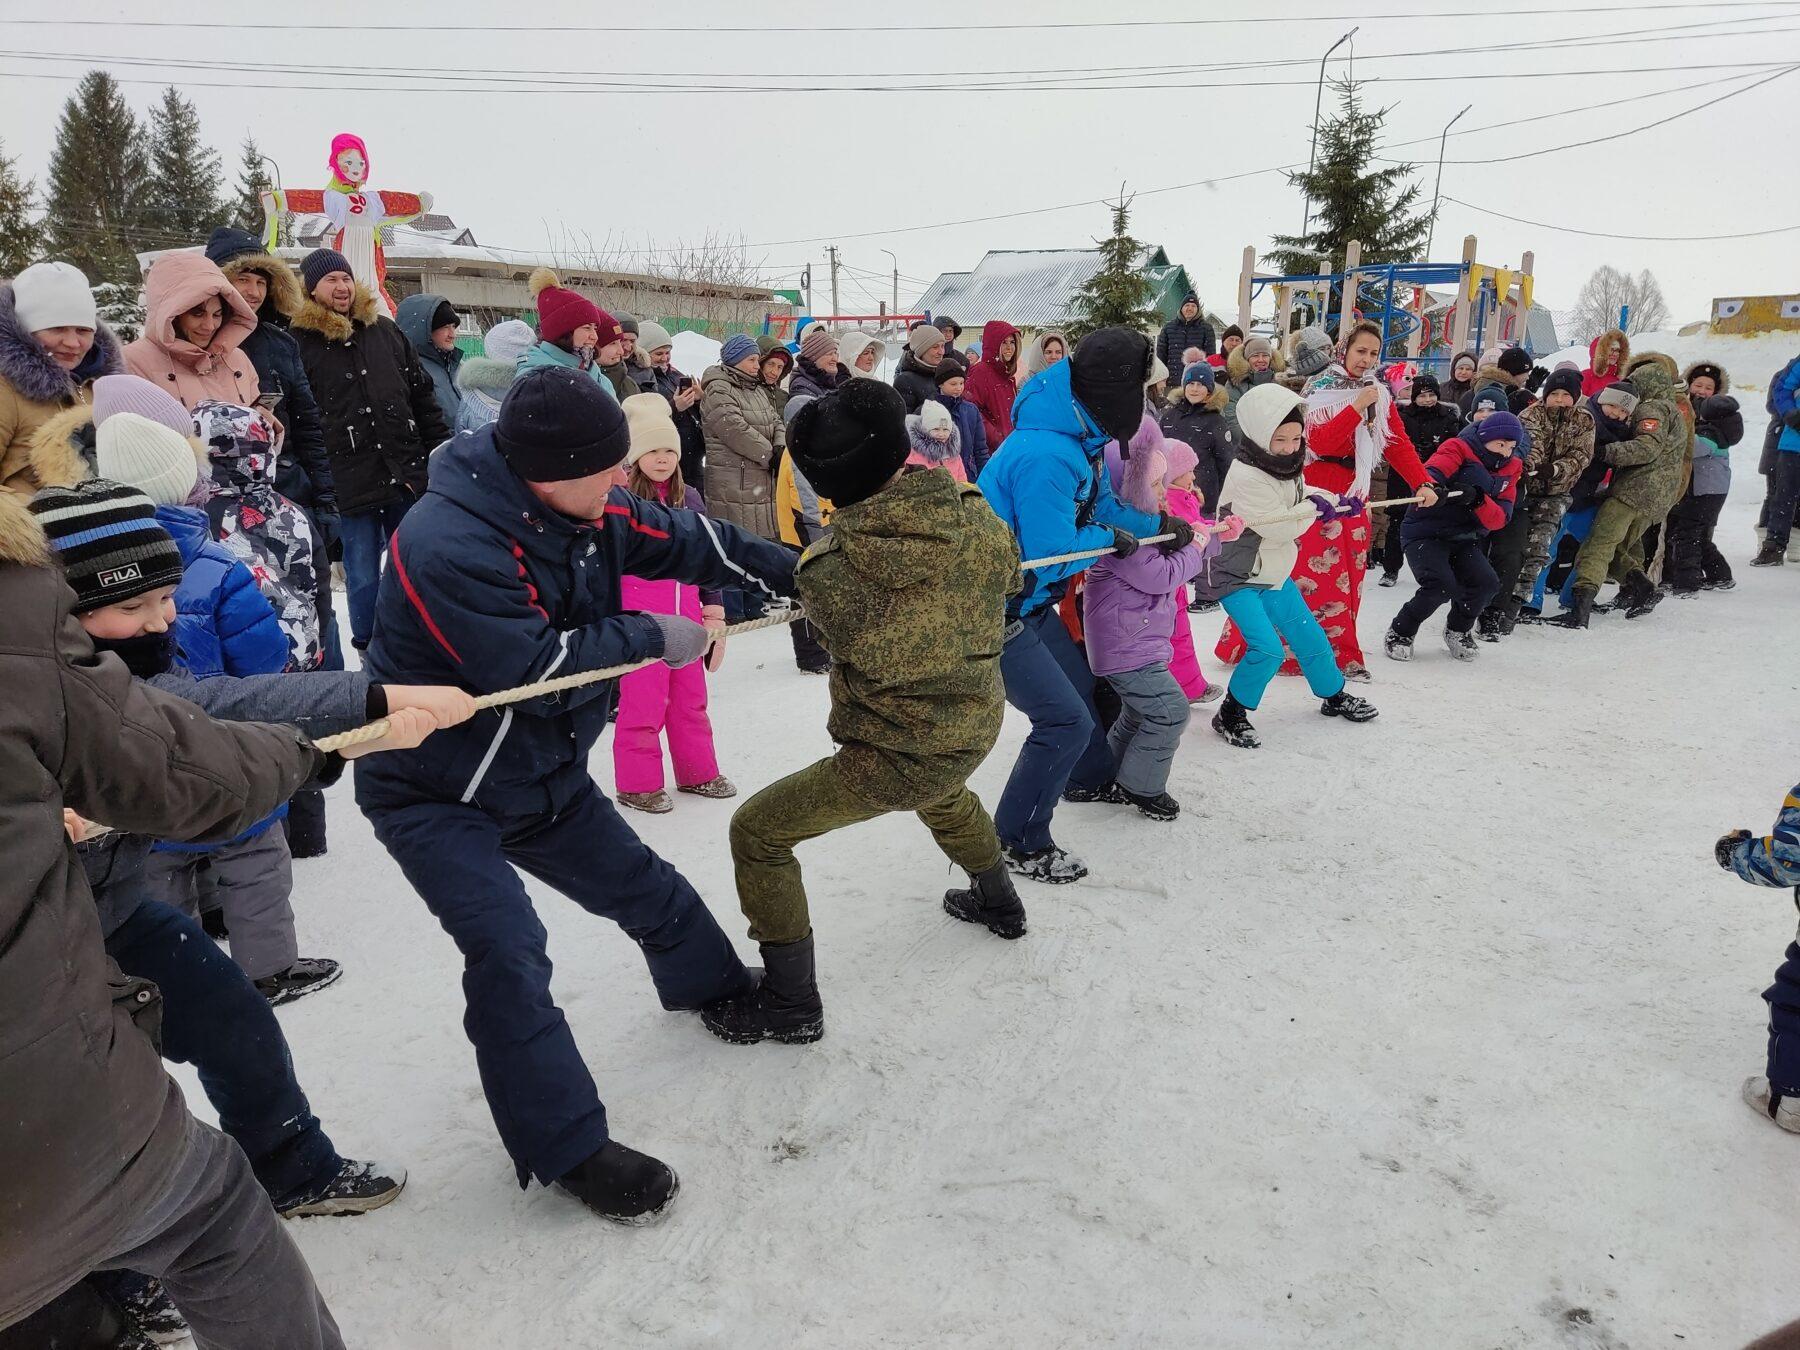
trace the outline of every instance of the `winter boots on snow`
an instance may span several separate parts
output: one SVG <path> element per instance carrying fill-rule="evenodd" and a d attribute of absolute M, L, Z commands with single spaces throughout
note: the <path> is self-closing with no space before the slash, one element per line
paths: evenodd
<path fill-rule="evenodd" d="M 1093 788 L 1080 787 L 1071 783 L 1065 786 L 1062 797 L 1065 802 L 1080 804 L 1125 804 L 1126 798 L 1117 784 L 1110 781 L 1100 786 Z"/>
<path fill-rule="evenodd" d="M 282 1218 L 355 1215 L 378 1209 L 398 1198 L 406 1183 L 407 1175 L 404 1169 L 375 1162 L 344 1160 L 336 1173 L 321 1184 L 284 1199 L 275 1206 Z"/>
<path fill-rule="evenodd" d="M 1459 632 L 1447 627 L 1442 635 L 1446 649 L 1453 659 L 1460 661 L 1473 661 L 1479 655 L 1479 647 L 1473 634 L 1467 631 Z M 1497 642 L 1500 638 L 1497 632 L 1491 640 Z"/>
<path fill-rule="evenodd" d="M 598 1151 L 562 1177 L 556 1183 L 602 1217 L 621 1224 L 640 1225 L 656 1221 L 665 1213 L 679 1192 L 679 1180 L 673 1170 L 660 1161 L 610 1139 Z"/>
<path fill-rule="evenodd" d="M 1179 803 L 1165 791 L 1149 796 L 1135 794 L 1121 787 L 1119 791 L 1126 802 L 1135 807 L 1142 816 L 1155 821 L 1166 822 L 1176 820 L 1180 811 Z"/>
<path fill-rule="evenodd" d="M 1623 608 L 1628 619 L 1640 618 L 1650 613 L 1662 599 L 1662 593 L 1643 571 L 1633 570 L 1626 577 L 1620 587 L 1617 603 Z"/>
<path fill-rule="evenodd" d="M 1353 723 L 1364 723 L 1374 720 L 1378 715 L 1378 711 L 1372 703 L 1344 690 L 1321 702 L 1320 711 L 1323 716 L 1342 718 Z"/>
<path fill-rule="evenodd" d="M 1391 659 L 1402 662 L 1410 662 L 1413 652 L 1413 639 L 1402 635 L 1390 628 L 1384 638 L 1384 652 Z"/>
<path fill-rule="evenodd" d="M 1246 708 L 1228 693 L 1212 720 L 1212 728 L 1228 743 L 1239 748 L 1257 748 L 1260 744 L 1260 739 L 1248 718 Z"/>
<path fill-rule="evenodd" d="M 1570 629 L 1587 629 L 1590 623 L 1596 592 L 1593 588 L 1577 587 L 1572 590 L 1571 607 L 1548 622 L 1552 625 Z"/>
<path fill-rule="evenodd" d="M 962 921 L 983 925 L 998 936 L 1010 940 L 1023 936 L 1026 931 L 1026 919 L 1024 907 L 1013 885 L 1006 866 L 1003 861 L 982 872 L 969 874 L 971 884 L 968 889 L 952 890 L 946 893 L 943 904 L 947 913 Z"/>
<path fill-rule="evenodd" d="M 1069 884 L 1080 880 L 1088 875 L 1088 868 L 1082 860 L 1067 853 L 1059 847 L 1052 845 L 1040 850 L 1029 851 L 1003 846 L 1002 853 L 1002 864 L 1010 873 L 1045 884 Z"/>
<path fill-rule="evenodd" d="M 1765 539 L 1762 543 L 1751 565 L 1757 567 L 1782 566 L 1785 562 L 1785 551 L 1783 546 Z"/>
<path fill-rule="evenodd" d="M 620 792 L 615 795 L 618 805 L 649 814 L 664 814 L 672 812 L 674 807 L 673 801 L 666 790 L 659 789 L 651 792 Z"/>
<path fill-rule="evenodd" d="M 678 792 L 711 799 L 730 799 L 737 795 L 738 789 L 729 779 L 721 774 L 703 783 L 676 787 Z"/>
<path fill-rule="evenodd" d="M 1800 1099 L 1775 1091 L 1767 1077 L 1759 1075 L 1747 1079 L 1741 1088 L 1743 1100 L 1752 1108 L 1789 1132 L 1800 1133 Z"/>
<path fill-rule="evenodd" d="M 323 958 L 300 958 L 286 970 L 255 980 L 256 987 L 265 997 L 272 1007 L 279 1007 L 334 984 L 343 973 L 338 962 Z"/>
<path fill-rule="evenodd" d="M 701 1009 L 702 1022 L 713 1034 L 732 1044 L 754 1044 L 767 1039 L 794 1045 L 816 1042 L 823 1036 L 823 1009 L 816 983 L 814 941 L 811 933 L 796 942 L 759 945 L 765 967 L 761 981 L 749 990 L 708 1004 Z"/>

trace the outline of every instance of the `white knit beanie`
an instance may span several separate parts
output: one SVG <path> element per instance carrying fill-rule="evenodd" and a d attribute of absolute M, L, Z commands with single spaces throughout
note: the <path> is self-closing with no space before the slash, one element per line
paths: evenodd
<path fill-rule="evenodd" d="M 483 340 L 484 355 L 499 362 L 516 365 L 519 359 L 537 343 L 537 335 L 528 323 L 517 319 L 509 319 L 496 324 L 485 333 Z"/>
<path fill-rule="evenodd" d="M 950 413 L 941 403 L 928 399 L 922 403 L 918 416 L 921 430 L 928 433 L 937 428 L 952 428 L 954 423 Z"/>
<path fill-rule="evenodd" d="M 118 412 L 107 417 L 96 430 L 97 469 L 100 477 L 134 487 L 158 506 L 184 505 L 198 481 L 199 461 L 191 442 L 165 425 L 134 413 Z"/>
<path fill-rule="evenodd" d="M 672 346 L 672 337 L 664 326 L 652 320 L 640 321 L 638 349 L 647 352 L 654 352 L 660 348 Z"/>
<path fill-rule="evenodd" d="M 12 282 L 16 317 L 24 331 L 32 332 L 61 327 L 97 328 L 97 306 L 87 279 L 78 269 L 68 263 L 49 261 L 31 265 L 19 273 Z"/>
<path fill-rule="evenodd" d="M 660 394 L 642 393 L 628 396 L 621 405 L 626 417 L 630 441 L 624 462 L 627 467 L 633 465 L 646 454 L 660 450 L 680 452 L 681 444 L 679 432 L 674 422 L 668 401 Z"/>

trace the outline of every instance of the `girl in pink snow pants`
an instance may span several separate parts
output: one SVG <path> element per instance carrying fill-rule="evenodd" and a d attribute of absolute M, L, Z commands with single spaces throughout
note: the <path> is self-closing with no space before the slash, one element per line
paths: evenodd
<path fill-rule="evenodd" d="M 1221 696 L 1221 687 L 1209 684 L 1200 667 L 1192 633 L 1188 609 L 1185 602 L 1177 604 L 1172 642 L 1173 653 L 1169 669 L 1190 703 L 1212 703 Z M 1167 463 L 1166 486 L 1168 511 L 1192 524 L 1199 524 L 1202 519 L 1202 503 L 1194 488 L 1194 472 L 1198 462 L 1195 452 L 1184 441 L 1164 440 L 1161 448 Z"/>
<path fill-rule="evenodd" d="M 717 669 L 723 657 L 725 614 L 720 595 L 670 580 L 650 580 L 628 575 L 622 578 L 622 608 L 649 613 L 676 614 L 706 625 L 717 637 L 706 659 L 675 670 L 659 662 L 621 677 L 613 747 L 618 804 L 651 813 L 668 813 L 674 806 L 665 788 L 661 738 L 666 735 L 677 791 L 713 798 L 735 797 L 737 788 L 719 772 L 707 710 L 706 672 Z M 625 463 L 630 491 L 668 507 L 706 513 L 699 491 L 685 484 L 680 469 L 680 438 L 666 401 L 659 393 L 628 396 L 623 403 L 631 436 Z"/>

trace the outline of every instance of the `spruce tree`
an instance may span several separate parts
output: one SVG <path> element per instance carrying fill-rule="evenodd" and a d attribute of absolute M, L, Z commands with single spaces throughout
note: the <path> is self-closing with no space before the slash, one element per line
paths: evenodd
<path fill-rule="evenodd" d="M 272 186 L 258 146 L 253 137 L 247 133 L 241 147 L 241 163 L 232 210 L 233 223 L 254 234 L 261 234 L 265 220 L 260 194 Z"/>
<path fill-rule="evenodd" d="M 1108 239 L 1098 240 L 1103 266 L 1074 296 L 1068 328 L 1072 341 L 1103 327 L 1122 326 L 1142 331 L 1155 327 L 1160 317 L 1152 306 L 1154 287 L 1142 268 L 1144 246 L 1129 233 L 1129 213 L 1132 200 L 1122 190 L 1119 200 L 1107 204 L 1111 213 L 1112 231 Z"/>
<path fill-rule="evenodd" d="M 0 145 L 0 277 L 10 277 L 43 256 L 41 228 L 33 215 L 34 184 L 17 173 L 14 161 L 6 158 Z"/>
<path fill-rule="evenodd" d="M 1375 170 L 1372 165 L 1388 109 L 1364 110 L 1355 81 L 1339 81 L 1333 84 L 1339 98 L 1339 112 L 1320 128 L 1317 160 L 1311 172 L 1286 174 L 1291 185 L 1303 189 L 1311 203 L 1310 225 L 1303 236 L 1277 235 L 1267 260 L 1282 272 L 1295 275 L 1342 271 L 1349 241 L 1360 240 L 1362 265 L 1420 261 L 1430 222 L 1429 213 L 1416 210 L 1421 187 L 1411 179 L 1418 166 L 1406 162 Z M 1365 310 L 1379 308 L 1385 301 L 1381 291 L 1364 283 L 1361 293 Z"/>
<path fill-rule="evenodd" d="M 135 283 L 142 278 L 134 254 L 140 248 L 165 246 L 166 239 L 146 233 L 143 207 L 149 175 L 149 155 L 143 130 L 109 74 L 90 70 L 64 104 L 50 166 L 45 231 L 49 253 L 82 269 L 91 282 Z"/>
<path fill-rule="evenodd" d="M 160 236 L 187 243 L 203 243 L 213 228 L 226 222 L 231 210 L 221 197 L 222 168 L 218 154 L 203 142 L 199 117 L 192 103 L 173 86 L 166 88 L 149 117 L 150 178 L 145 205 L 148 228 Z"/>

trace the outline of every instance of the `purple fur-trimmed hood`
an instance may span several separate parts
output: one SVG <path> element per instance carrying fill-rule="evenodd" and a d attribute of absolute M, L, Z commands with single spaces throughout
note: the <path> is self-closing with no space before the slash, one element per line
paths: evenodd
<path fill-rule="evenodd" d="M 113 332 L 102 323 L 96 328 L 94 346 L 75 372 L 64 371 L 17 319 L 11 283 L 0 283 L 0 379 L 11 385 L 25 400 L 38 403 L 50 403 L 71 398 L 77 389 L 104 375 L 124 372 L 120 345 Z"/>

